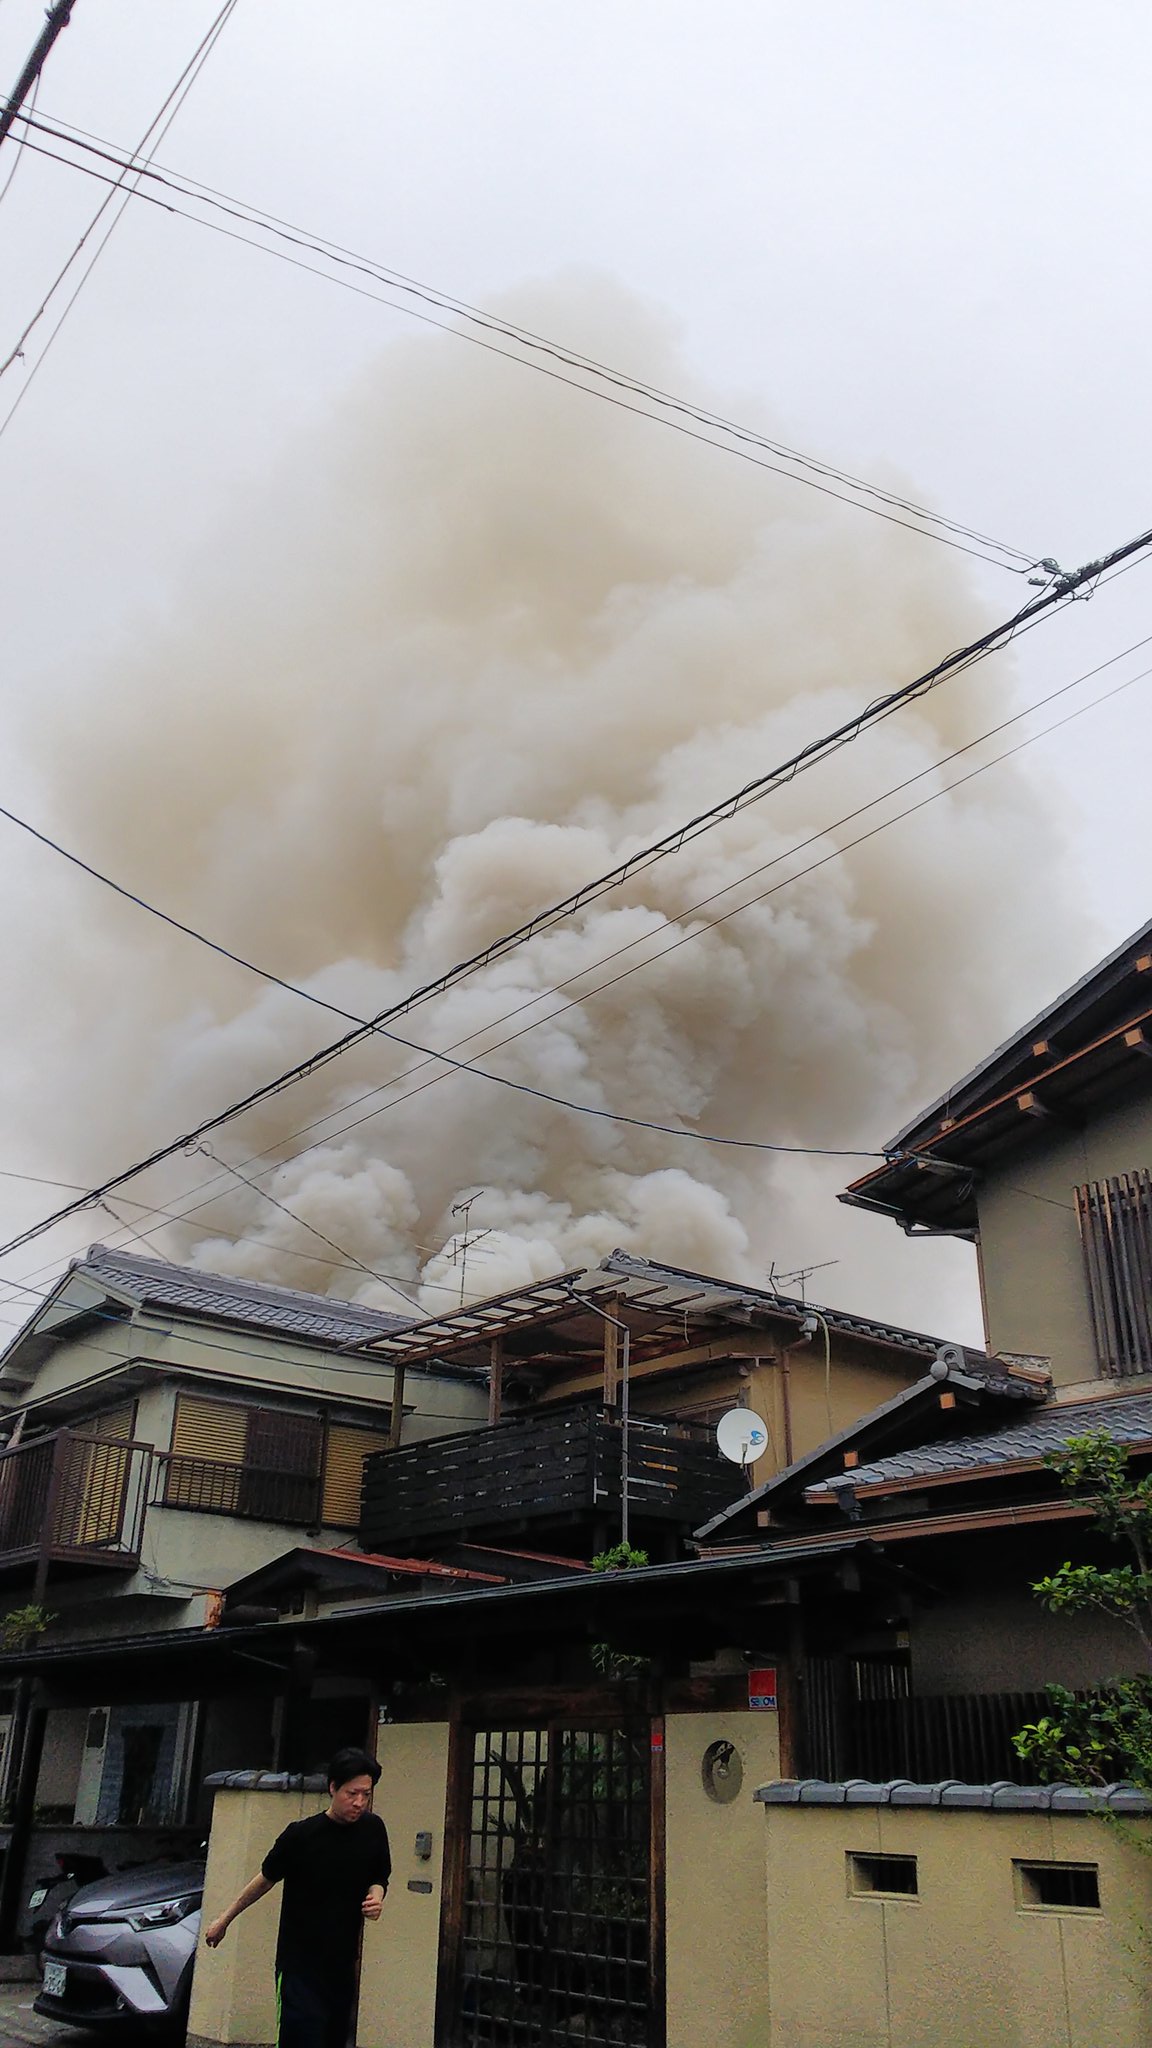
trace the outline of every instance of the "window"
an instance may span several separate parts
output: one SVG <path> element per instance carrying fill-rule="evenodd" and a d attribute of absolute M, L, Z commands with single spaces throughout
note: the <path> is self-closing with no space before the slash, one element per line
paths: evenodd
<path fill-rule="evenodd" d="M 165 1505 L 312 1526 L 319 1521 L 324 1425 L 320 1415 L 252 1407 L 180 1395 L 177 1402 L 164 1494 Z"/>
<path fill-rule="evenodd" d="M 1086 1272 L 1097 1360 L 1103 1375 L 1126 1376 L 1152 1370 L 1152 1170 L 1138 1170 L 1075 1188 L 1075 1202 Z"/>
<path fill-rule="evenodd" d="M 371 1453 L 389 1448 L 389 1437 L 387 1433 L 354 1426 L 330 1424 L 325 1455 L 322 1520 L 326 1526 L 356 1529 L 359 1524 L 364 1459 Z"/>
<path fill-rule="evenodd" d="M 1017 1861 L 1015 1865 L 1018 1904 L 1024 1909 L 1044 1909 L 1052 1911 L 1100 1911 L 1100 1899 L 1098 1864 Z"/>
<path fill-rule="evenodd" d="M 918 1897 L 918 1880 L 917 1859 L 913 1856 L 877 1853 L 849 1853 L 847 1857 L 849 1894 L 853 1896 L 874 1896 L 892 1898 Z"/>

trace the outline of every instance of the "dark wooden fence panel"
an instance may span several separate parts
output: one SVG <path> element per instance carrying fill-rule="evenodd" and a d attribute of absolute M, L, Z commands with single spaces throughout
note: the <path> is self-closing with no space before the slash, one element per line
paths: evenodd
<path fill-rule="evenodd" d="M 816 1658 L 810 1660 L 804 1680 L 804 1774 L 837 1781 L 855 1777 L 878 1781 L 904 1778 L 927 1784 L 950 1778 L 970 1783 L 1030 1781 L 1036 1774 L 1017 1757 L 1011 1738 L 1022 1726 L 1050 1710 L 1046 1694 L 1033 1692 L 912 1696 L 906 1664 Z"/>
<path fill-rule="evenodd" d="M 508 1525 L 618 1513 L 621 1498 L 622 1460 L 620 1424 L 597 1409 L 571 1409 L 373 1454 L 365 1461 L 360 1541 L 364 1549 L 382 1551 L 418 1548 L 421 1542 L 465 1533 L 495 1533 Z M 695 1527 L 733 1499 L 740 1477 L 721 1460 L 707 1431 L 647 1416 L 629 1425 L 629 1500 L 634 1516 Z"/>

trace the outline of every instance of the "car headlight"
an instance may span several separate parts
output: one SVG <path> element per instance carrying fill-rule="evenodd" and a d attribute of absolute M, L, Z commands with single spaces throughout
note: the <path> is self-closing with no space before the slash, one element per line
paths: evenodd
<path fill-rule="evenodd" d="M 123 1916 L 134 1931 L 141 1932 L 174 1924 L 184 1919 L 199 1908 L 201 1902 L 199 1895 L 186 1895 L 150 1904 Z"/>

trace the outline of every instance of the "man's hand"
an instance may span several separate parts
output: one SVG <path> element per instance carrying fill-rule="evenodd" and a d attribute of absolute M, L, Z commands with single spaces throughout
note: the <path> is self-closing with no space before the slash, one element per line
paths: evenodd
<path fill-rule="evenodd" d="M 205 1931 L 205 1943 L 210 1948 L 215 1948 L 222 1942 L 230 1923 L 227 1917 L 221 1915 L 211 1922 Z"/>
<path fill-rule="evenodd" d="M 384 1894 L 381 1886 L 373 1886 L 369 1890 L 362 1903 L 362 1916 L 367 1921 L 378 1921 L 381 1916 Z"/>

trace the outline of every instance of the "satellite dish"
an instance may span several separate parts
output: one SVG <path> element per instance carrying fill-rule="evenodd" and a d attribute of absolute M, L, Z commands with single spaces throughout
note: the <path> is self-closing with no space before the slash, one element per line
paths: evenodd
<path fill-rule="evenodd" d="M 769 1435 L 767 1425 L 759 1415 L 746 1408 L 734 1408 L 721 1417 L 716 1430 L 717 1445 L 722 1455 L 731 1462 L 744 1466 L 752 1464 L 764 1454 L 768 1447 Z"/>

